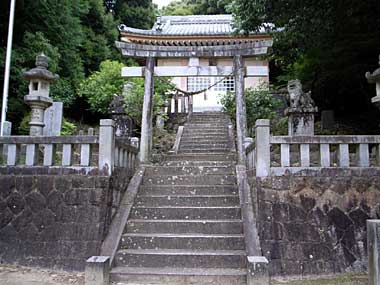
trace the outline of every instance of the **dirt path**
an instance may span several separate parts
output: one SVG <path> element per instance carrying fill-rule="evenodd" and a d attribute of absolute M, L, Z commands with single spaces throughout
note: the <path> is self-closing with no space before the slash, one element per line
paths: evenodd
<path fill-rule="evenodd" d="M 368 276 L 365 274 L 360 274 L 350 273 L 348 274 L 344 274 L 336 276 L 326 276 L 322 277 L 322 276 L 317 277 L 317 276 L 307 278 L 302 280 L 293 279 L 281 279 L 279 278 L 271 281 L 273 285 L 368 285 Z"/>
<path fill-rule="evenodd" d="M 42 285 L 84 285 L 84 273 L 70 273 L 66 272 L 35 268 L 31 268 L 15 266 L 0 265 L 0 285 L 33 285 L 37 284 Z"/>

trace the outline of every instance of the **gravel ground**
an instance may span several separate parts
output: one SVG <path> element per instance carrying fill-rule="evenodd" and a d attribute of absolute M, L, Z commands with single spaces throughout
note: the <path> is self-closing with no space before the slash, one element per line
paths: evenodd
<path fill-rule="evenodd" d="M 71 272 L 67 272 L 44 269 L 36 268 L 31 268 L 18 266 L 0 265 L 0 285 L 32 285 L 36 284 L 43 285 L 84 285 L 84 273 Z"/>

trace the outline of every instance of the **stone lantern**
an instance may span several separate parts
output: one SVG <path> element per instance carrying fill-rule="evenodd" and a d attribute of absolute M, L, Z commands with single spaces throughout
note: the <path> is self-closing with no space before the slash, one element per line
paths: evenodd
<path fill-rule="evenodd" d="M 53 100 L 49 97 L 50 89 L 50 84 L 56 80 L 59 76 L 54 74 L 47 69 L 49 60 L 47 56 L 42 53 L 36 57 L 36 67 L 23 73 L 24 78 L 29 81 L 29 94 L 24 97 L 25 103 L 29 105 L 31 109 L 31 118 L 29 123 L 30 127 L 30 136 L 43 136 L 44 118 L 44 114 L 45 110 L 53 104 Z"/>
<path fill-rule="evenodd" d="M 372 103 L 379 109 L 380 109 L 380 68 L 379 68 L 372 73 L 368 72 L 365 75 L 368 81 L 368 83 L 372 84 L 376 84 L 376 96 L 371 99 Z M 380 64 L 380 55 L 379 57 L 379 66 Z"/>

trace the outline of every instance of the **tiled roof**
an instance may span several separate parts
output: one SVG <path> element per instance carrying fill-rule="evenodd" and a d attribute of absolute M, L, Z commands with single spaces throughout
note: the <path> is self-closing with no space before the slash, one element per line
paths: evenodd
<path fill-rule="evenodd" d="M 148 35 L 152 36 L 156 35 L 163 36 L 199 36 L 222 35 L 231 35 L 233 31 L 233 19 L 232 15 L 193 15 L 189 16 L 164 16 L 158 17 L 156 22 L 151 30 L 145 30 L 130 28 L 122 24 L 119 28 L 121 32 L 126 32 L 135 34 Z"/>
<path fill-rule="evenodd" d="M 158 31 L 162 28 L 161 34 L 174 35 L 225 35 L 233 33 L 232 22 L 232 15 L 204 15 L 200 16 L 166 16 L 160 17 L 152 29 Z"/>

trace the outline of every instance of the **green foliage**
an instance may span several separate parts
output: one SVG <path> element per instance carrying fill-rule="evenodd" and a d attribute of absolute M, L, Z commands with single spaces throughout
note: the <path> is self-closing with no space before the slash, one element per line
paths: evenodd
<path fill-rule="evenodd" d="M 108 108 L 115 94 L 120 94 L 125 83 L 125 79 L 121 78 L 121 70 L 124 64 L 114 61 L 105 61 L 100 64 L 100 70 L 94 73 L 80 84 L 79 92 L 80 96 L 85 97 L 90 105 L 91 111 L 100 113 L 105 115 L 108 114 Z M 141 124 L 141 118 L 144 95 L 144 79 L 131 79 L 134 86 L 130 94 L 125 94 L 125 109 L 127 114 L 134 119 L 138 126 Z M 155 79 L 154 88 L 154 114 L 157 114 L 161 112 L 161 108 L 167 99 L 167 92 L 173 87 L 169 84 L 158 79 Z"/>
<path fill-rule="evenodd" d="M 175 1 L 171 2 L 166 6 L 162 8 L 161 13 L 162 15 L 171 16 L 169 15 L 177 16 L 181 16 L 190 15 L 194 14 L 193 9 L 194 9 L 193 5 L 186 4 L 185 1 L 178 0 L 180 1 Z"/>
<path fill-rule="evenodd" d="M 191 4 L 190 3 L 194 5 L 194 9 L 193 10 L 194 14 L 199 15 L 205 14 L 209 15 L 218 14 L 224 14 L 226 13 L 226 9 L 227 5 L 232 1 L 222 0 L 187 0 L 188 3 Z"/>
<path fill-rule="evenodd" d="M 227 6 L 232 2 L 225 0 L 178 0 L 170 3 L 161 10 L 161 15 L 202 15 L 225 14 L 227 11 Z"/>
<path fill-rule="evenodd" d="M 38 53 L 42 52 L 49 57 L 49 70 L 54 73 L 60 72 L 59 62 L 61 58 L 61 55 L 58 48 L 52 45 L 50 41 L 46 38 L 42 32 L 31 33 L 26 30 L 23 41 L 26 46 L 19 50 L 21 57 L 20 59 L 25 66 L 31 66 L 35 65 L 35 60 Z"/>
<path fill-rule="evenodd" d="M 63 102 L 64 108 L 67 109 L 71 107 L 75 102 L 77 95 L 74 89 L 69 80 L 64 78 L 60 78 L 58 81 L 51 86 L 50 96 L 55 100 L 53 101 L 62 102 Z"/>
<path fill-rule="evenodd" d="M 67 136 L 74 135 L 77 129 L 77 126 L 73 123 L 70 122 L 65 119 L 63 119 L 62 126 L 61 135 L 63 136 Z"/>
<path fill-rule="evenodd" d="M 11 120 L 17 130 L 28 108 L 23 102 L 23 98 L 27 93 L 27 83 L 22 77 L 22 71 L 35 67 L 35 58 L 38 53 L 43 52 L 50 57 L 49 70 L 60 75 L 59 81 L 52 85 L 51 92 L 52 98 L 63 102 L 66 112 L 70 114 L 82 114 L 83 107 L 89 104 L 78 97 L 79 84 L 89 75 L 98 70 L 100 63 L 108 59 L 122 60 L 121 53 L 114 48 L 114 43 L 118 36 L 117 26 L 120 22 L 119 18 L 115 21 L 114 14 L 107 10 L 103 0 L 83 0 L 79 1 L 63 0 L 59 1 L 53 0 L 37 0 L 33 1 L 18 1 L 16 7 L 9 96 L 9 101 L 7 119 Z M 0 1 L 0 10 L 0 33 L 5 36 L 0 38 L 0 81 L 3 81 L 7 29 L 8 25 L 9 1 Z M 83 118 L 92 117 L 92 113 L 86 112 Z M 145 15 L 134 15 L 140 19 L 144 19 Z"/>
<path fill-rule="evenodd" d="M 77 129 L 77 126 L 73 123 L 70 122 L 64 118 L 63 118 L 61 131 L 61 135 L 63 136 L 74 135 Z M 29 131 L 30 127 L 29 128 L 30 116 L 31 116 L 30 112 L 23 117 L 18 130 L 20 135 L 29 135 Z"/>
<path fill-rule="evenodd" d="M 151 155 L 151 159 L 153 163 L 159 163 L 165 160 L 163 156 L 169 152 L 173 147 L 176 137 L 176 132 L 166 130 L 166 129 L 161 130 L 157 128 L 155 128 L 153 134 L 153 150 Z"/>
<path fill-rule="evenodd" d="M 126 112 L 135 122 L 139 126 L 141 126 L 142 111 L 143 107 L 144 93 L 144 79 L 135 79 L 131 81 L 134 83 L 134 87 L 130 93 L 124 94 L 125 104 L 125 108 Z M 172 89 L 171 85 L 158 79 L 155 79 L 154 84 L 154 95 L 153 99 L 154 109 L 154 115 L 161 114 L 161 109 L 165 102 L 168 98 L 168 92 Z"/>
<path fill-rule="evenodd" d="M 31 116 L 30 111 L 29 113 L 25 113 L 27 114 L 22 118 L 19 128 L 19 134 L 22 135 L 29 135 L 29 124 Z"/>
<path fill-rule="evenodd" d="M 153 25 L 155 20 L 155 8 L 151 0 L 116 0 L 114 7 L 114 11 L 115 15 L 120 21 L 122 23 L 128 26 L 136 28 L 150 29 Z"/>
<path fill-rule="evenodd" d="M 247 33 L 258 30 L 263 23 L 274 23 L 277 27 L 281 27 L 281 31 L 277 31 L 273 34 L 275 41 L 271 58 L 275 68 L 272 68 L 272 75 L 278 75 L 276 85 L 283 86 L 287 80 L 297 77 L 303 80 L 305 89 L 312 90 L 313 97 L 320 109 L 334 109 L 337 113 L 350 114 L 354 112 L 371 110 L 369 97 L 374 96 L 374 89 L 369 86 L 364 76 L 365 72 L 376 68 L 380 42 L 380 30 L 378 26 L 380 19 L 380 2 L 376 0 L 363 1 L 359 0 L 346 1 L 342 0 L 301 1 L 281 0 L 260 0 L 256 1 L 244 0 L 234 0 L 231 10 L 235 15 L 237 30 Z"/>
<path fill-rule="evenodd" d="M 257 89 L 247 89 L 245 92 L 246 104 L 247 122 L 247 126 L 249 130 L 253 128 L 257 119 L 274 119 L 276 116 L 276 110 L 279 108 L 280 104 L 279 100 L 273 97 L 268 90 L 262 87 Z M 236 103 L 235 94 L 231 92 L 228 92 L 220 97 L 220 101 L 223 107 L 223 111 L 227 113 L 229 116 L 235 120 L 236 116 Z"/>
<path fill-rule="evenodd" d="M 91 111 L 96 112 L 103 114 L 108 114 L 108 107 L 113 98 L 114 94 L 120 94 L 122 90 L 124 84 L 124 80 L 121 76 L 121 71 L 123 64 L 119 62 L 106 60 L 100 64 L 99 71 L 95 72 L 80 84 L 79 92 L 79 96 L 86 98 L 90 106 Z"/>

